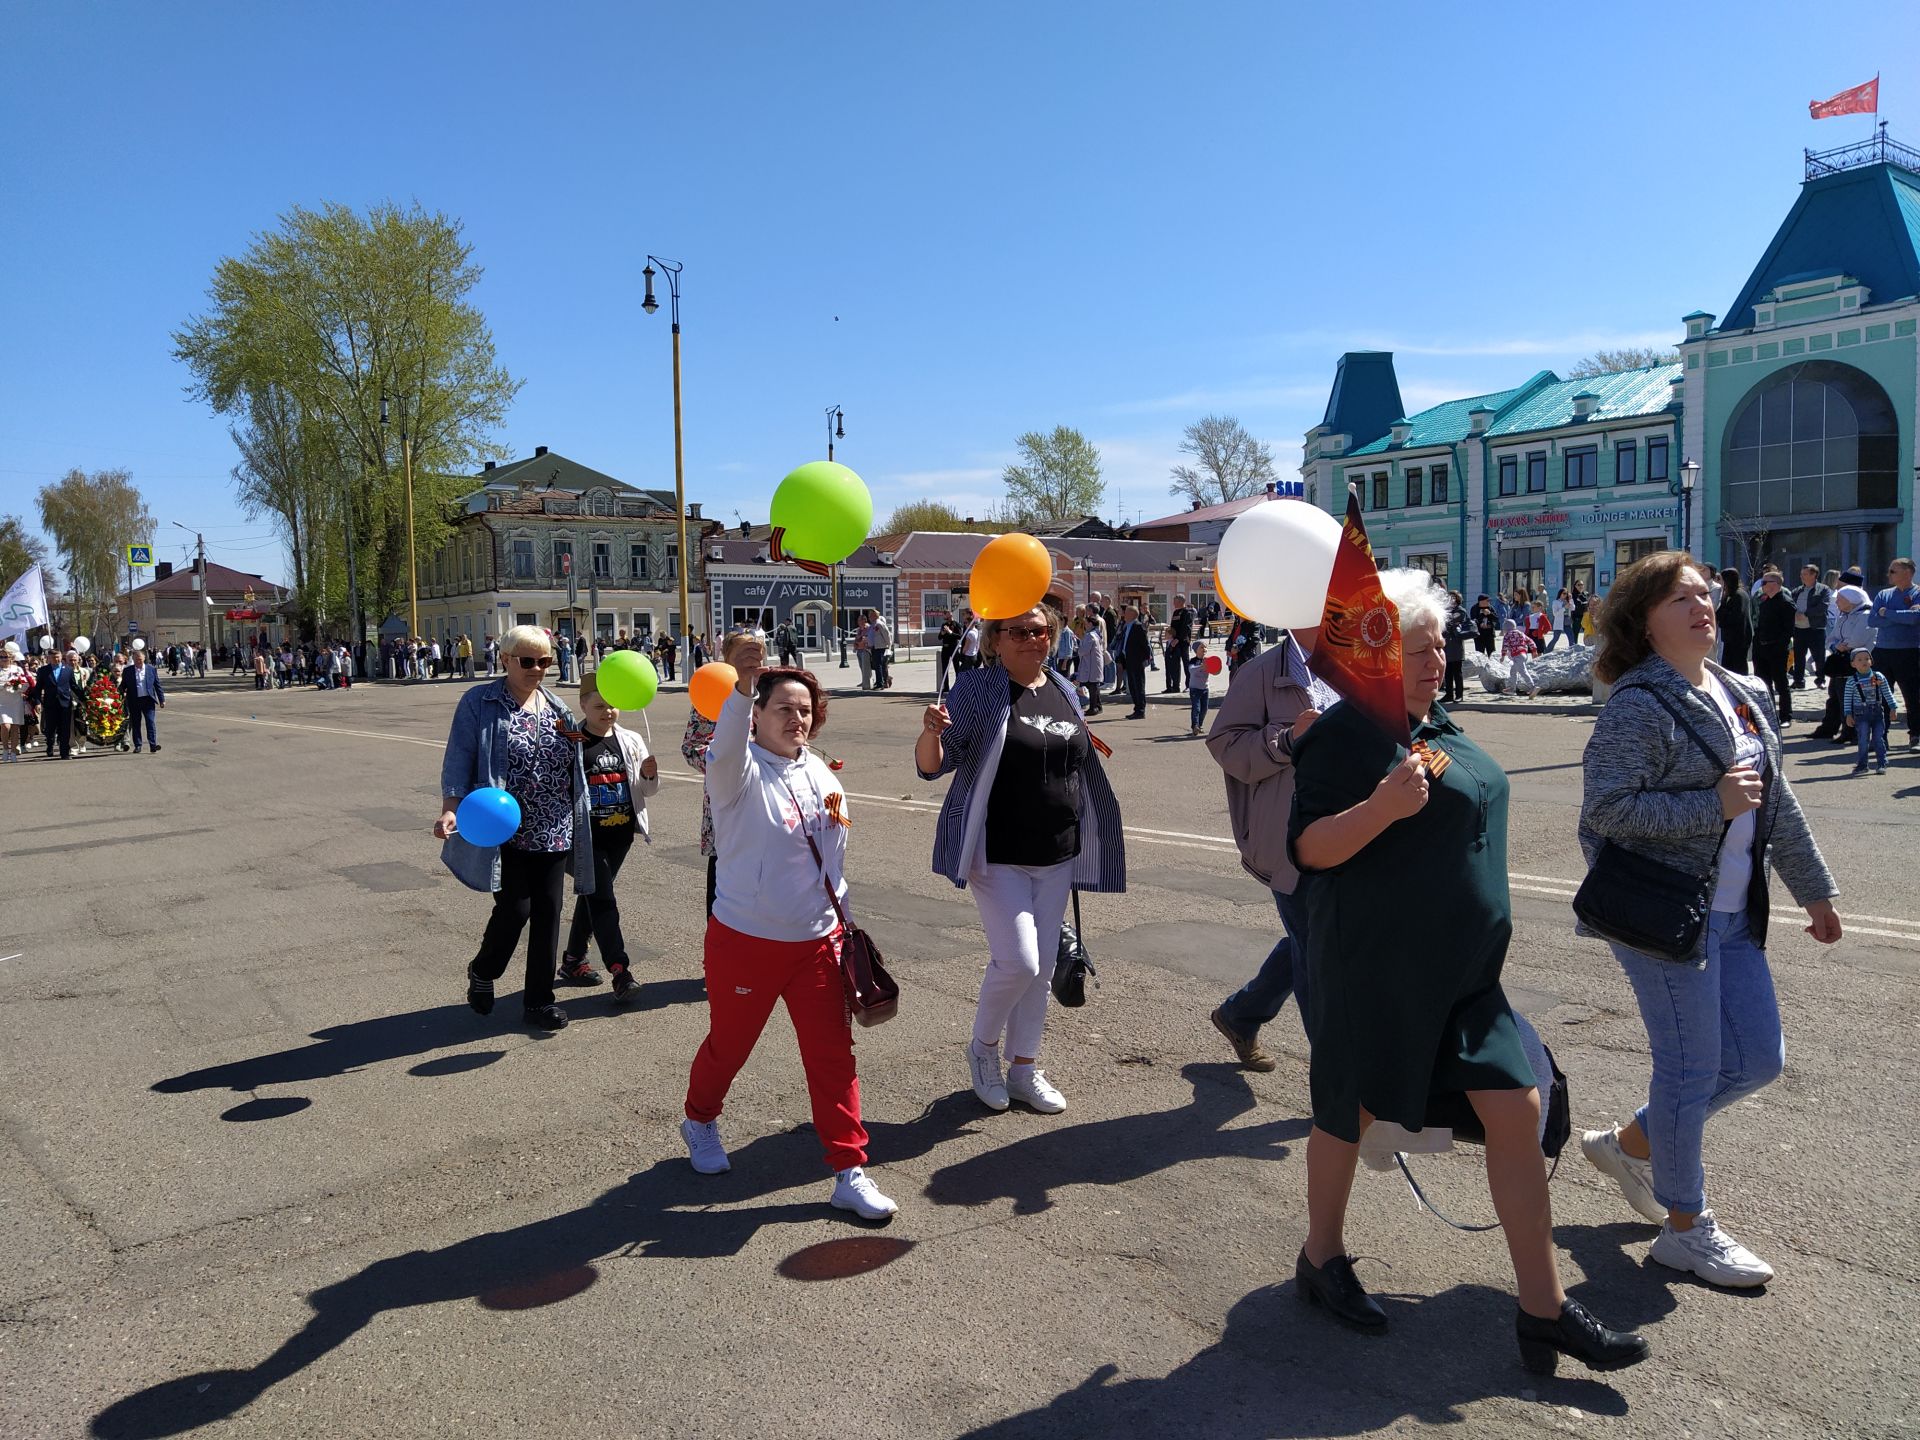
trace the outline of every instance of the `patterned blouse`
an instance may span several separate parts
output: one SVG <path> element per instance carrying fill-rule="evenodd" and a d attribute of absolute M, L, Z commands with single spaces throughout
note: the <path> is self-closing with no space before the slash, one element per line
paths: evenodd
<path fill-rule="evenodd" d="M 571 849 L 573 829 L 573 745 L 559 733 L 557 716 L 550 706 L 536 710 L 523 706 L 509 721 L 507 735 L 507 769 L 505 787 L 521 805 L 522 823 L 517 833 L 505 843 L 512 849 L 553 854 Z"/>
<path fill-rule="evenodd" d="M 715 722 L 707 719 L 696 709 L 692 709 L 681 747 L 683 757 L 693 769 L 702 774 L 706 772 L 706 751 L 715 731 Z M 713 824 L 710 801 L 703 788 L 700 852 L 703 856 L 715 856 Z"/>

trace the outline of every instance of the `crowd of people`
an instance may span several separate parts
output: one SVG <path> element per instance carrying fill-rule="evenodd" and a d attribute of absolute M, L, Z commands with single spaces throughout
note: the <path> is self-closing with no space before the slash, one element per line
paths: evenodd
<path fill-rule="evenodd" d="M 1307 1234 L 1294 1268 L 1300 1295 L 1354 1329 L 1382 1331 L 1388 1318 L 1357 1278 L 1346 1238 L 1348 1195 L 1369 1131 L 1398 1136 L 1440 1125 L 1484 1140 L 1490 1189 L 1516 1277 L 1515 1339 L 1527 1368 L 1548 1373 L 1562 1354 L 1606 1371 L 1647 1357 L 1645 1338 L 1607 1326 L 1565 1293 L 1553 1242 L 1542 1099 L 1553 1065 L 1532 1028 L 1510 1008 L 1500 982 L 1513 931 L 1508 882 L 1508 785 L 1500 766 L 1449 718 L 1442 696 L 1478 616 L 1419 570 L 1388 570 L 1380 582 L 1400 615 L 1408 740 L 1399 742 L 1309 668 L 1318 633 L 1302 628 L 1241 659 L 1208 735 L 1244 867 L 1272 892 L 1283 932 L 1256 975 L 1210 1016 L 1246 1069 L 1274 1069 L 1259 1033 L 1294 996 L 1311 1044 Z M 1784 772 L 1772 692 L 1723 662 L 1710 575 L 1686 554 L 1664 551 L 1622 570 L 1602 613 L 1588 600 L 1576 625 L 1611 691 L 1585 756 L 1579 842 L 1598 872 L 1610 847 L 1700 878 L 1712 909 L 1676 955 L 1608 940 L 1639 1006 L 1650 1048 L 1647 1103 L 1624 1125 L 1583 1132 L 1582 1153 L 1657 1230 L 1652 1260 L 1727 1288 L 1764 1284 L 1772 1269 L 1721 1225 L 1707 1202 L 1703 1153 L 1708 1118 L 1780 1074 L 1784 1041 L 1766 960 L 1770 870 L 1776 870 L 1820 943 L 1839 940 L 1836 889 Z M 987 1109 L 1063 1114 L 1068 1096 L 1041 1066 L 1057 942 L 1072 897 L 1127 886 L 1122 804 L 1087 721 L 1117 672 L 1140 704 L 1152 636 L 1132 606 L 1108 620 L 1098 597 L 1069 617 L 1044 605 L 1007 620 L 958 615 L 942 639 L 942 693 L 924 711 L 912 758 L 923 780 L 951 777 L 935 823 L 931 867 L 974 898 L 987 958 L 963 1060 L 966 1085 Z M 704 778 L 701 847 L 709 862 L 705 955 L 710 1028 L 691 1063 L 680 1132 L 694 1170 L 713 1175 L 731 1166 L 719 1126 L 727 1094 L 779 1001 L 793 1023 L 834 1205 L 877 1220 L 898 1210 L 869 1172 L 841 957 L 847 937 L 849 801 L 819 745 L 829 699 L 810 671 L 766 664 L 766 636 L 737 631 L 720 648 L 739 678 L 715 720 L 691 713 L 681 754 Z M 493 905 L 466 979 L 467 1002 L 481 1014 L 526 932 L 524 1018 L 541 1030 L 567 1024 L 553 987 L 601 983 L 586 951 L 594 943 L 620 1001 L 635 987 L 612 893 L 659 778 L 655 758 L 588 684 L 579 721 L 543 683 L 557 659 L 552 636 L 521 626 L 501 640 L 503 676 L 462 696 L 450 733 L 437 823 L 449 867 Z M 512 793 L 524 819 L 499 847 L 468 844 L 457 821 L 463 797 L 486 785 Z M 1204 696 L 1206 620 L 1194 615 L 1179 677 Z M 558 951 L 566 876 L 577 896 L 565 951 Z M 1893 605 L 1920 615 L 1910 569 Z"/>
<path fill-rule="evenodd" d="M 124 646 L 117 645 L 103 655 L 82 638 L 61 649 L 47 645 L 36 668 L 30 664 L 23 646 L 11 639 L 0 647 L 0 763 L 18 763 L 26 750 L 38 747 L 46 760 L 65 760 L 86 752 L 91 738 L 101 749 L 160 753 L 155 712 L 166 704 L 164 683 L 143 639 L 136 638 Z"/>

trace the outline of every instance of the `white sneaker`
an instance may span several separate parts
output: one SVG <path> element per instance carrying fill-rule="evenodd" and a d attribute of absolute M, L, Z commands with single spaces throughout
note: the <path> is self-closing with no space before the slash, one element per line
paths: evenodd
<path fill-rule="evenodd" d="M 1064 1097 L 1047 1079 L 1044 1073 L 1037 1066 L 1016 1064 L 1009 1069 L 1005 1091 L 1010 1100 L 1017 1100 L 1039 1113 L 1056 1114 L 1064 1112 L 1066 1105 Z"/>
<path fill-rule="evenodd" d="M 1616 1129 L 1607 1129 L 1583 1132 L 1581 1143 L 1582 1152 L 1592 1166 L 1615 1181 L 1628 1204 L 1640 1215 L 1653 1223 L 1665 1224 L 1668 1210 L 1658 1202 L 1653 1192 L 1651 1162 L 1630 1156 L 1621 1147 Z"/>
<path fill-rule="evenodd" d="M 730 1161 L 719 1134 L 717 1121 L 701 1123 L 684 1118 L 680 1126 L 681 1135 L 688 1149 L 692 1165 L 697 1173 L 710 1175 L 724 1173 L 730 1170 Z"/>
<path fill-rule="evenodd" d="M 1702 1210 L 1690 1230 L 1680 1231 L 1666 1223 L 1652 1244 L 1650 1258 L 1671 1268 L 1690 1272 L 1712 1284 L 1732 1288 L 1749 1288 L 1763 1285 L 1774 1278 L 1774 1269 L 1719 1228 L 1711 1210 Z"/>
<path fill-rule="evenodd" d="M 973 1091 L 983 1104 L 994 1111 L 1005 1111 L 1009 1105 L 1009 1090 L 1002 1076 L 998 1048 L 984 1048 L 969 1040 L 967 1049 Z"/>
<path fill-rule="evenodd" d="M 835 1186 L 829 1201 L 832 1206 L 852 1211 L 865 1220 L 880 1220 L 888 1218 L 898 1212 L 898 1204 L 882 1193 L 862 1168 L 857 1166 L 836 1173 Z"/>

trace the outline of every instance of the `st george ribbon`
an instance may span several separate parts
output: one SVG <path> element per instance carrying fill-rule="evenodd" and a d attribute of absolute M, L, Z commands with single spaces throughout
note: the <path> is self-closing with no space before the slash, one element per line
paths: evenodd
<path fill-rule="evenodd" d="M 1398 612 L 1383 592 L 1356 495 L 1350 491 L 1346 516 L 1333 566 L 1318 642 L 1308 663 L 1317 675 L 1377 725 L 1395 743 L 1404 747 L 1411 741 L 1402 678 L 1402 650 Z"/>

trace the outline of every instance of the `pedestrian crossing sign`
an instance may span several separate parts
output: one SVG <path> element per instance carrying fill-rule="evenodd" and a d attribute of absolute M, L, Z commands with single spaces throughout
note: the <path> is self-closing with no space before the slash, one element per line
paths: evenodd
<path fill-rule="evenodd" d="M 149 567 L 153 565 L 151 544 L 130 544 L 126 548 L 127 565 L 134 567 Z"/>

